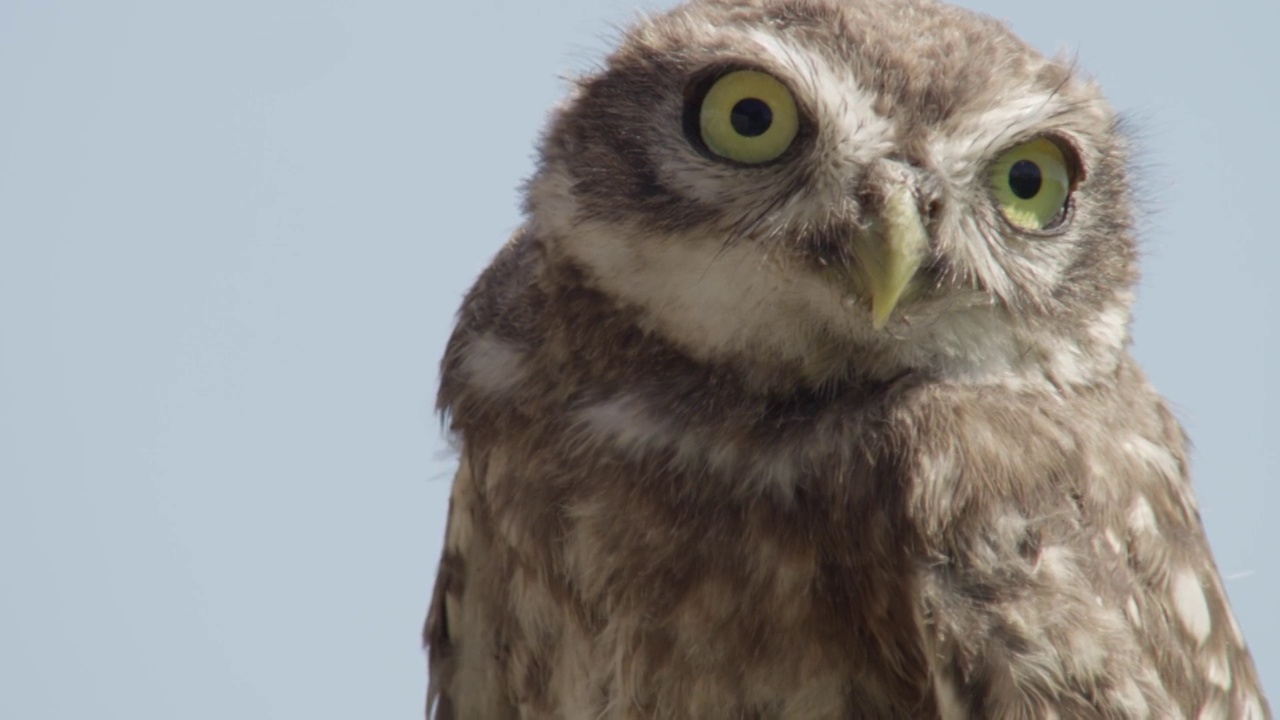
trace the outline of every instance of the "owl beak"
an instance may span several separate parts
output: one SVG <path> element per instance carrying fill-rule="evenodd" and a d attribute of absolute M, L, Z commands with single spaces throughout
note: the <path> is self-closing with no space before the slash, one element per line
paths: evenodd
<path fill-rule="evenodd" d="M 914 194 L 908 185 L 903 184 L 894 188 L 888 193 L 877 223 L 855 246 L 854 253 L 858 262 L 871 305 L 873 327 L 878 330 L 884 328 L 893 312 L 908 289 L 928 250 L 928 239 L 919 212 Z"/>

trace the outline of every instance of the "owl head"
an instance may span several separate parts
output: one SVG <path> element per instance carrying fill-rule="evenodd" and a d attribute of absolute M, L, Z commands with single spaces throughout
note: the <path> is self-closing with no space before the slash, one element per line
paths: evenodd
<path fill-rule="evenodd" d="M 698 0 L 636 26 L 600 71 L 578 80 L 571 98 L 556 111 L 544 140 L 539 167 L 528 187 L 526 212 L 551 261 L 576 266 L 584 282 L 632 312 L 635 322 L 701 361 L 728 365 L 763 387 L 821 386 L 857 378 L 887 379 L 909 371 L 975 383 L 1046 382 L 1069 387 L 1113 370 L 1124 350 L 1136 270 L 1124 140 L 1100 91 L 1062 62 L 1046 59 L 992 19 L 927 0 Z"/>

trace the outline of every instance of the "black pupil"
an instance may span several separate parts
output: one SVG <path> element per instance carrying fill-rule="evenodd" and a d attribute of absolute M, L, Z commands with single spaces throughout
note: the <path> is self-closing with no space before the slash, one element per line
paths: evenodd
<path fill-rule="evenodd" d="M 1009 184 L 1013 194 L 1022 199 L 1030 199 L 1036 196 L 1042 187 L 1042 175 L 1039 166 L 1034 162 L 1027 160 L 1020 160 L 1011 167 L 1009 173 Z"/>
<path fill-rule="evenodd" d="M 736 103 L 732 109 L 730 119 L 733 128 L 741 135 L 747 137 L 757 137 L 767 132 L 772 123 L 772 112 L 768 104 L 761 100 L 754 98 L 747 98 Z"/>

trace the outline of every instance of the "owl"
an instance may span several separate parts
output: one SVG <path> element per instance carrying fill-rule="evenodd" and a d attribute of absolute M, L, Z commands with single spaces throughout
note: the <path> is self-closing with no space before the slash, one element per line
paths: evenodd
<path fill-rule="evenodd" d="M 424 633 L 429 657 L 428 714 L 438 718 L 763 718 L 1269 718 L 1270 712 L 1205 538 L 1189 479 L 1185 435 L 1128 352 L 1137 255 L 1125 135 L 1099 89 L 1066 63 L 1045 58 L 992 19 L 928 0 L 697 0 L 635 25 L 599 71 L 581 78 L 551 119 L 525 198 L 526 221 L 466 295 L 443 361 L 439 402 L 459 451 L 445 545 Z"/>

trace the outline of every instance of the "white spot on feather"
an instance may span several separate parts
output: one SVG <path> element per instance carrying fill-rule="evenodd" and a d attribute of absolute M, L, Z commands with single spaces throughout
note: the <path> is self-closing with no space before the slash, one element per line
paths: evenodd
<path fill-rule="evenodd" d="M 1133 678 L 1127 677 L 1113 690 L 1113 696 L 1117 703 L 1124 707 L 1124 717 L 1136 720 L 1150 717 L 1150 708 L 1139 686 Z"/>
<path fill-rule="evenodd" d="M 1079 676 L 1088 676 L 1100 673 L 1108 656 L 1105 648 L 1098 641 L 1094 634 L 1096 628 L 1090 628 L 1085 631 L 1073 633 L 1068 636 L 1069 653 L 1065 655 L 1066 661 L 1075 671 Z"/>
<path fill-rule="evenodd" d="M 505 395 L 516 388 L 526 375 L 524 352 L 512 344 L 488 333 L 472 339 L 464 348 L 461 360 L 461 370 L 469 385 L 475 389 L 487 394 L 497 396 Z"/>
<path fill-rule="evenodd" d="M 1182 570 L 1175 575 L 1170 586 L 1174 608 L 1178 617 L 1187 633 L 1199 644 L 1203 644 L 1208 638 L 1212 625 L 1209 609 L 1202 587 L 1195 573 L 1189 570 Z"/>
<path fill-rule="evenodd" d="M 1135 598 L 1131 596 L 1125 606 L 1125 612 L 1130 622 L 1135 628 L 1140 629 L 1143 627 L 1143 623 L 1140 609 Z"/>
<path fill-rule="evenodd" d="M 1121 348 L 1129 334 L 1127 328 L 1130 315 L 1129 308 L 1132 304 L 1132 297 L 1130 293 L 1124 293 L 1122 304 L 1109 306 L 1098 314 L 1087 330 L 1091 337 L 1101 346 L 1111 348 Z"/>
<path fill-rule="evenodd" d="M 1135 535 L 1158 532 L 1158 526 L 1155 514 L 1148 500 L 1140 494 L 1135 500 L 1130 510 L 1128 519 L 1130 528 Z"/>
<path fill-rule="evenodd" d="M 1219 652 L 1210 654 L 1205 658 L 1204 665 L 1205 676 L 1211 683 L 1226 691 L 1230 691 L 1232 684 L 1232 673 L 1230 665 L 1225 653 Z"/>
<path fill-rule="evenodd" d="M 706 435 L 678 427 L 658 412 L 654 411 L 643 398 L 629 394 L 624 394 L 583 406 L 576 413 L 576 430 L 583 441 L 591 445 L 608 444 L 630 455 L 672 450 L 676 453 L 674 462 L 693 468 L 709 467 L 718 470 L 724 470 L 740 460 L 739 446 L 729 439 L 709 439 Z M 782 487 L 794 481 L 795 469 L 791 463 L 791 455 L 775 452 L 770 463 L 761 463 L 755 467 L 763 481 Z"/>
<path fill-rule="evenodd" d="M 642 400 L 630 395 L 621 395 L 604 401 L 587 405 L 577 412 L 578 427 L 581 432 L 597 441 L 604 440 L 628 453 L 638 453 L 651 448 L 671 445 L 676 437 L 673 429 L 665 422 L 651 414 Z"/>
<path fill-rule="evenodd" d="M 1036 572 L 1042 572 L 1054 581 L 1061 583 L 1071 582 L 1074 576 L 1075 563 L 1071 550 L 1063 546 L 1050 546 L 1043 549 L 1038 559 Z"/>
<path fill-rule="evenodd" d="M 1123 546 L 1117 533 L 1111 528 L 1107 528 L 1104 533 L 1105 540 L 1112 551 L 1118 554 L 1122 553 L 1123 549 Z"/>
<path fill-rule="evenodd" d="M 1165 478 L 1178 478 L 1181 474 L 1177 460 L 1169 450 L 1156 444 L 1145 438 L 1137 435 L 1132 435 L 1123 443 L 1123 447 L 1147 466 Z"/>

